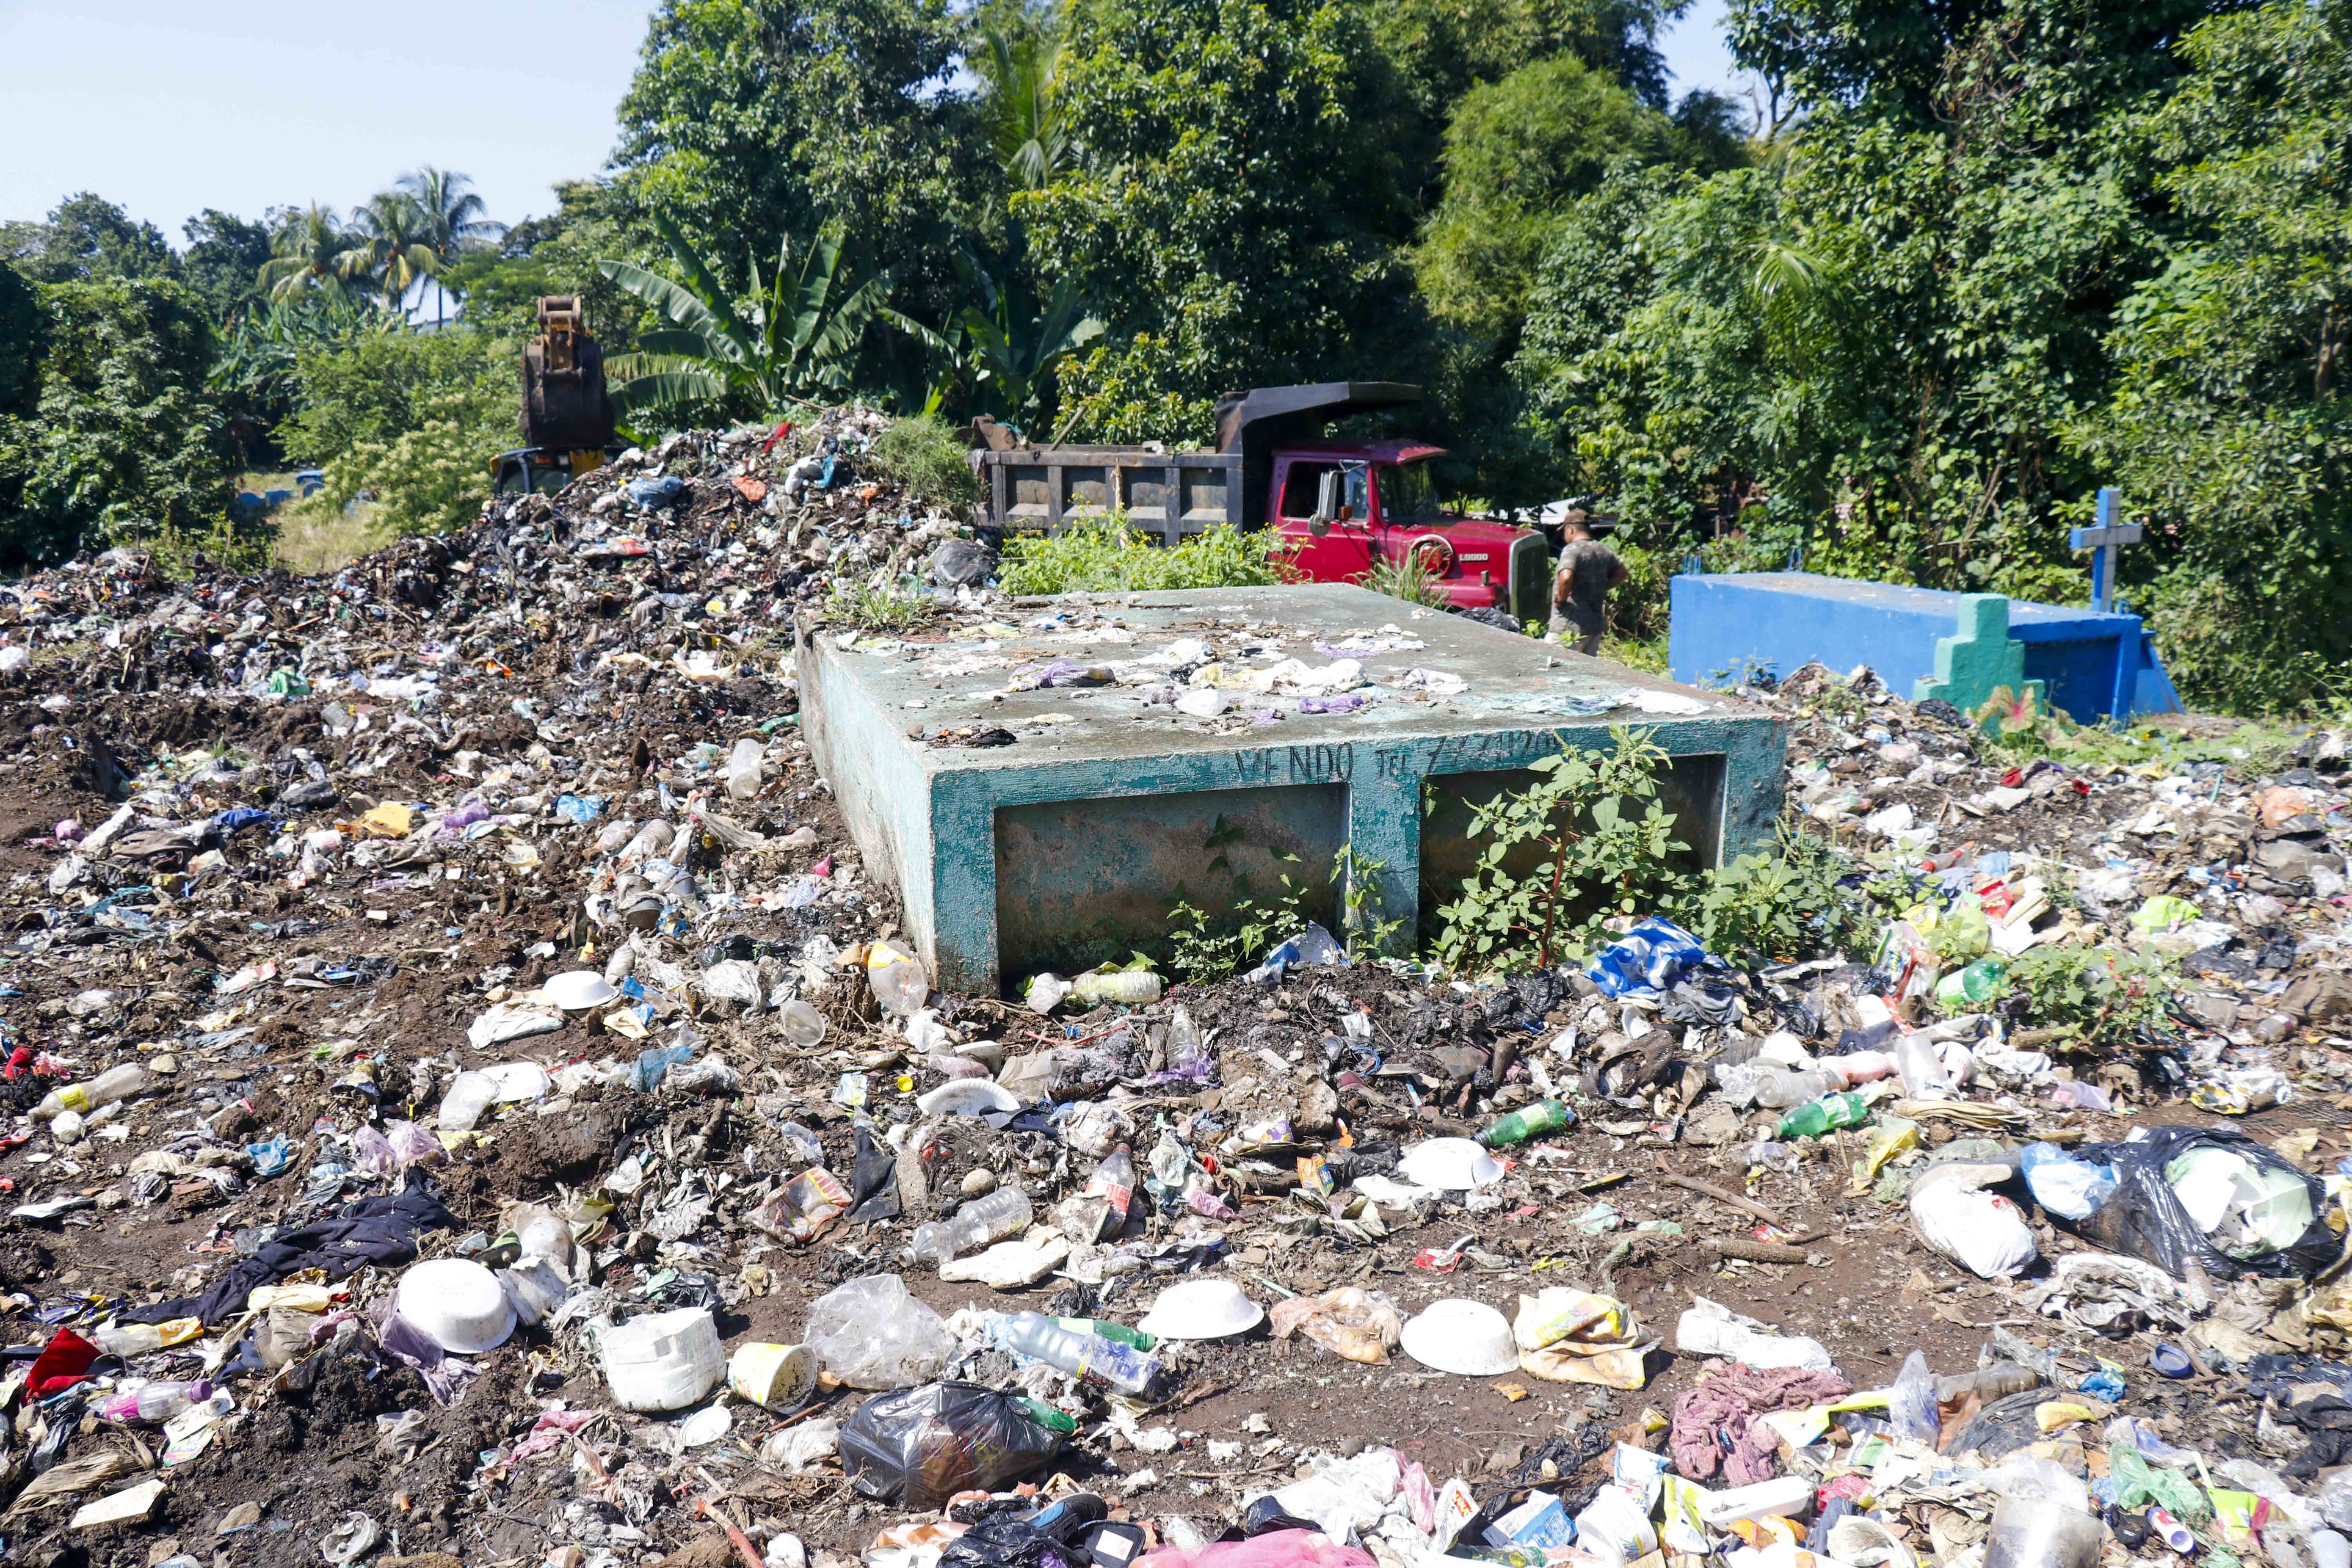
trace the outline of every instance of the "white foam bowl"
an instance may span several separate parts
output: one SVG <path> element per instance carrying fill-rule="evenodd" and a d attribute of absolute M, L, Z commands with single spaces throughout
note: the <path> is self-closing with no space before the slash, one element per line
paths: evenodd
<path fill-rule="evenodd" d="M 1425 1141 L 1406 1150 L 1399 1162 L 1398 1173 L 1415 1185 L 1451 1191 L 1468 1191 L 1499 1180 L 1504 1169 L 1481 1145 L 1470 1139 L 1446 1138 Z"/>
<path fill-rule="evenodd" d="M 494 1349 L 510 1336 L 516 1326 L 516 1314 L 500 1281 L 491 1270 L 467 1258 L 445 1258 L 415 1264 L 399 1280 L 394 1307 L 402 1318 L 449 1353 L 476 1354 Z"/>
<path fill-rule="evenodd" d="M 967 1078 L 950 1080 L 917 1098 L 918 1108 L 926 1115 L 954 1115 L 977 1116 L 987 1110 L 1014 1111 L 1020 1110 L 1021 1100 L 1010 1091 L 986 1078 Z"/>
<path fill-rule="evenodd" d="M 1416 1361 L 1435 1370 L 1459 1375 L 1485 1377 L 1518 1371 L 1518 1356 L 1508 1322 L 1497 1309 L 1472 1300 L 1454 1298 L 1436 1300 L 1402 1326 L 1401 1347 Z"/>
<path fill-rule="evenodd" d="M 582 1011 L 604 1005 L 618 998 L 621 993 L 597 971 L 578 970 L 552 975 L 541 985 L 541 994 L 551 1003 L 566 1011 Z"/>
<path fill-rule="evenodd" d="M 1162 1338 L 1180 1340 L 1213 1340 L 1250 1331 L 1265 1319 L 1265 1310 L 1228 1279 L 1203 1279 L 1180 1282 L 1164 1289 L 1139 1326 L 1143 1331 Z"/>

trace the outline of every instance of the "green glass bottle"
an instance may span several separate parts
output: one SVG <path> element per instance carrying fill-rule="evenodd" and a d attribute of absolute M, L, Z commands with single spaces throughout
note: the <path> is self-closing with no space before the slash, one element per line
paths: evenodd
<path fill-rule="evenodd" d="M 1544 1100 L 1500 1118 L 1479 1136 L 1479 1143 L 1490 1149 L 1518 1144 L 1549 1133 L 1569 1130 L 1576 1124 L 1576 1113 L 1561 1100 Z"/>
<path fill-rule="evenodd" d="M 1831 1131 L 1858 1126 L 1866 1122 L 1871 1115 L 1867 1105 L 1860 1096 L 1850 1092 L 1827 1096 L 1790 1110 L 1780 1121 L 1777 1134 L 1782 1139 L 1819 1137 Z"/>

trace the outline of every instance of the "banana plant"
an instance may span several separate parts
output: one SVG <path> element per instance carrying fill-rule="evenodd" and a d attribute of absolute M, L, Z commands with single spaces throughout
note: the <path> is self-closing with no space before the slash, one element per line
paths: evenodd
<path fill-rule="evenodd" d="M 760 413 L 773 415 L 787 404 L 850 393 L 856 356 L 867 327 L 887 297 L 892 282 L 887 269 L 860 279 L 845 276 L 839 230 L 828 225 L 794 261 L 790 237 L 781 243 L 773 273 L 763 279 L 756 260 L 751 264 L 751 292 L 737 300 L 711 268 L 665 218 L 655 225 L 686 278 L 681 283 L 624 261 L 602 260 L 598 269 L 619 287 L 653 306 L 671 324 L 639 335 L 637 352 L 614 357 L 608 368 L 620 381 L 610 389 L 615 408 L 629 416 L 686 403 L 757 404 Z"/>
<path fill-rule="evenodd" d="M 1037 409 L 1051 373 L 1082 347 L 1103 334 L 1105 324 L 1092 315 L 1076 281 L 1065 277 L 1042 303 L 1016 266 L 1007 265 L 1002 280 L 966 250 L 954 258 L 961 276 L 981 300 L 950 313 L 942 328 L 934 328 L 892 309 L 880 312 L 885 321 L 923 342 L 943 362 L 945 375 L 934 383 L 930 402 L 936 408 L 952 389 L 962 391 L 986 411 L 1018 424 Z"/>

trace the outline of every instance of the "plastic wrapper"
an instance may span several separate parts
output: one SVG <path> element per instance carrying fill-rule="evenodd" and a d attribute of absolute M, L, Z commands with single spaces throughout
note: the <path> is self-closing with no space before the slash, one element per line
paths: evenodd
<path fill-rule="evenodd" d="M 1393 1302 L 1385 1294 L 1350 1286 L 1337 1289 L 1319 1296 L 1290 1298 L 1276 1303 L 1269 1314 L 1273 1337 L 1284 1340 L 1296 1333 L 1348 1360 L 1367 1364 L 1383 1363 L 1398 1342 L 1402 1320 Z"/>
<path fill-rule="evenodd" d="M 1062 1434 L 1042 1418 L 1046 1413 L 1033 1402 L 968 1383 L 935 1383 L 876 1395 L 842 1425 L 837 1450 L 845 1475 L 860 1492 L 917 1512 L 939 1509 L 959 1491 L 998 1489 L 1043 1465 L 1057 1450 Z"/>
<path fill-rule="evenodd" d="M 817 1355 L 821 1366 L 852 1387 L 869 1389 L 902 1389 L 934 1379 L 960 1352 L 960 1344 L 935 1310 L 912 1296 L 898 1275 L 877 1275 L 846 1282 L 812 1305 L 804 1341 Z"/>
<path fill-rule="evenodd" d="M 851 1206 L 850 1190 L 828 1171 L 814 1165 L 761 1203 L 752 1213 L 753 1223 L 770 1235 L 802 1245 L 811 1242 Z"/>
<path fill-rule="evenodd" d="M 2327 1203 L 2324 1187 L 2248 1135 L 2230 1128 L 2155 1127 L 2138 1141 L 2081 1146 L 2074 1152 L 2078 1159 L 2112 1169 L 2118 1186 L 2084 1220 L 2055 1216 L 2058 1223 L 2101 1247 L 2155 1264 L 2176 1278 L 2186 1278 L 2192 1261 L 2212 1278 L 2227 1279 L 2254 1274 L 2274 1277 L 2308 1276 L 2335 1260 L 2341 1245 L 2326 1222 Z M 2236 1155 L 2293 1201 L 2299 1196 L 2308 1202 L 2309 1224 L 2285 1244 L 2248 1257 L 2233 1257 L 2214 1243 L 2216 1235 L 2227 1238 L 2241 1217 L 2225 1214 L 2220 1228 L 2210 1234 L 2192 1215 L 2173 1176 L 2189 1158 L 2210 1151 Z"/>

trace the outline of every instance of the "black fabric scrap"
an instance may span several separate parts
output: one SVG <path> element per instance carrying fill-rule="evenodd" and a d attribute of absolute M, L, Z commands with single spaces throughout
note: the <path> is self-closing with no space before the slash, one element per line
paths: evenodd
<path fill-rule="evenodd" d="M 397 1194 L 357 1199 L 334 1214 L 285 1233 L 261 1245 L 252 1256 L 236 1261 L 200 1295 L 155 1303 L 123 1314 L 132 1321 L 150 1323 L 194 1315 L 211 1328 L 244 1310 L 250 1291 L 312 1268 L 322 1269 L 330 1280 L 340 1280 L 364 1266 L 393 1267 L 411 1261 L 416 1255 L 415 1237 L 423 1231 L 459 1228 L 457 1219 L 442 1205 L 421 1172 L 411 1171 L 408 1184 Z"/>

